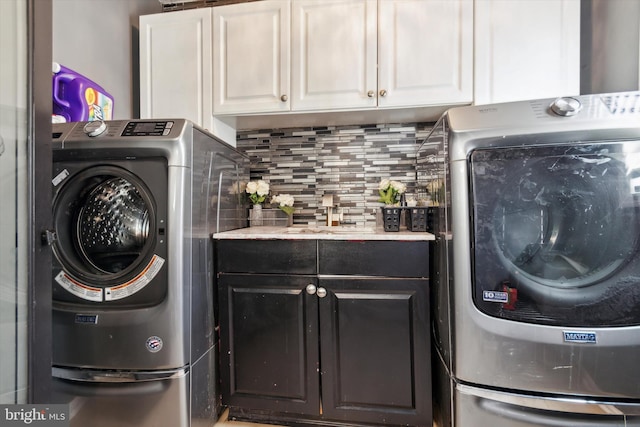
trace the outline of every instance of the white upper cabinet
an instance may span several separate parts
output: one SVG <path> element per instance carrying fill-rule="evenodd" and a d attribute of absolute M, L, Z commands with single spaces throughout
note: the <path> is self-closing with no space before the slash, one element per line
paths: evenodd
<path fill-rule="evenodd" d="M 148 15 L 140 17 L 141 118 L 186 117 L 233 143 L 235 132 L 230 125 L 235 115 L 287 112 L 318 112 L 457 105 L 473 102 L 479 104 L 579 94 L 580 2 L 576 0 L 264 0 L 222 6 Z"/>
<path fill-rule="evenodd" d="M 140 106 L 141 118 L 185 118 L 205 127 L 209 127 L 213 114 L 212 105 L 208 96 L 211 92 L 211 9 L 195 9 L 176 13 L 164 13 L 140 16 Z"/>
<path fill-rule="evenodd" d="M 375 107 L 377 87 L 377 0 L 293 0 L 292 23 L 292 110 L 296 111 Z"/>
<path fill-rule="evenodd" d="M 264 114 L 301 112 L 335 113 L 346 121 L 350 120 L 341 112 L 358 111 L 385 115 L 383 119 L 400 120 L 400 109 L 419 119 L 425 117 L 414 106 L 443 111 L 451 105 L 472 103 L 473 93 L 473 0 L 262 0 L 142 16 L 140 20 L 141 118 L 160 118 L 183 117 L 193 121 L 230 143 L 234 144 L 236 117 L 255 117 Z"/>
<path fill-rule="evenodd" d="M 473 95 L 473 0 L 380 0 L 378 22 L 378 106 L 385 107 L 470 103 Z"/>
<path fill-rule="evenodd" d="M 213 8 L 213 110 L 217 114 L 290 111 L 290 55 L 289 51 L 290 29 L 290 0 L 268 0 L 264 1 L 235 4 Z"/>
<path fill-rule="evenodd" d="M 176 12 L 140 16 L 140 118 L 186 118 L 206 129 L 224 141 L 235 146 L 236 132 L 233 122 L 214 116 L 212 90 L 212 15 L 211 8 L 202 8 Z"/>
<path fill-rule="evenodd" d="M 472 99 L 473 19 L 473 0 L 342 0 L 293 0 L 292 23 L 292 111 L 384 107 L 400 107 L 470 103 Z"/>
<path fill-rule="evenodd" d="M 475 65 L 474 104 L 482 104 L 580 94 L 580 1 L 574 0 L 475 0 Z"/>

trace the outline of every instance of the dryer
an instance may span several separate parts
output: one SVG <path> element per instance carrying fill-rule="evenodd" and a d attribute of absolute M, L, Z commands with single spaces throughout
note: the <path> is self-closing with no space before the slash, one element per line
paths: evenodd
<path fill-rule="evenodd" d="M 242 183 L 249 180 L 248 158 L 188 120 L 172 119 L 69 123 L 53 125 L 53 216 L 56 235 L 52 276 L 53 294 L 53 371 L 56 400 L 71 403 L 71 426 L 180 426 L 211 425 L 220 407 L 216 372 L 217 348 L 212 233 L 246 226 L 248 205 L 241 191 Z"/>
<path fill-rule="evenodd" d="M 559 426 L 563 425 L 640 426 L 640 309 L 640 92 L 547 99 L 449 109 L 418 151 L 418 181 L 429 188 L 437 188 L 443 197 L 437 211 L 433 285 L 436 398 L 434 413 L 439 426 Z"/>

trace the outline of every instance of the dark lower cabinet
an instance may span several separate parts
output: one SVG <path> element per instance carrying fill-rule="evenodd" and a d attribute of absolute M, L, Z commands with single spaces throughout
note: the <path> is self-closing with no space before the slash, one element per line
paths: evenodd
<path fill-rule="evenodd" d="M 231 407 L 313 415 L 318 414 L 320 389 L 318 373 L 319 360 L 318 337 L 318 308 L 315 294 L 311 295 L 304 290 L 310 284 L 314 285 L 317 279 L 302 276 L 221 274 L 218 282 L 220 289 L 221 361 L 221 374 L 223 394 L 223 403 Z"/>
<path fill-rule="evenodd" d="M 311 263 L 299 274 L 283 275 L 281 269 L 250 274 L 238 273 L 231 258 L 222 254 L 239 254 L 253 241 L 219 241 L 219 266 L 227 266 L 218 272 L 220 301 L 221 367 L 223 403 L 229 407 L 232 418 L 300 425 L 374 425 L 431 427 L 431 373 L 430 362 L 428 278 L 366 276 L 357 269 L 346 274 L 332 274 L 333 268 L 316 270 L 316 263 Z M 273 251 L 262 243 L 264 257 L 301 257 L 297 251 L 283 250 L 288 241 L 272 241 Z M 330 252 L 364 250 L 361 246 L 353 247 L 351 243 L 341 248 L 329 247 Z M 382 247 L 389 251 L 388 242 L 381 246 L 365 242 L 373 252 Z M 427 242 L 422 246 L 412 246 L 412 251 L 421 250 L 427 258 Z M 287 259 L 275 259 L 272 265 L 287 265 Z M 349 255 L 344 253 L 344 262 L 349 263 Z"/>
<path fill-rule="evenodd" d="M 431 390 L 428 301 L 428 284 L 426 279 L 321 279 L 319 283 L 320 289 L 327 289 L 326 297 L 319 299 L 321 371 L 323 414 L 327 419 L 394 425 L 431 426 Z"/>

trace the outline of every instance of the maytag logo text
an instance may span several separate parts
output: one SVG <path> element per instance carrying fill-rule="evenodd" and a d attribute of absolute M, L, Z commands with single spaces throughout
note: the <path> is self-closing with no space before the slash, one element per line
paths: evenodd
<path fill-rule="evenodd" d="M 597 343 L 597 336 L 595 332 L 570 331 L 563 331 L 564 339 L 565 342 L 578 343 Z"/>

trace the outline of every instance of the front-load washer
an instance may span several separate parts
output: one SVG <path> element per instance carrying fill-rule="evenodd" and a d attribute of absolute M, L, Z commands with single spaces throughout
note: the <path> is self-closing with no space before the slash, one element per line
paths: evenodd
<path fill-rule="evenodd" d="M 437 223 L 433 282 L 436 402 L 434 413 L 439 426 L 640 426 L 640 414 L 640 284 L 640 92 L 549 99 L 451 109 L 441 118 L 418 152 L 417 169 L 419 186 L 438 190 Z"/>
<path fill-rule="evenodd" d="M 212 233 L 247 226 L 247 204 L 240 191 L 242 183 L 248 181 L 248 158 L 189 121 L 172 118 L 168 120 L 137 120 L 56 124 L 53 128 L 53 216 L 55 231 L 53 273 L 53 370 L 55 399 L 71 404 L 71 426 L 180 426 L 211 425 L 220 407 L 216 372 L 217 358 L 217 340 L 214 314 L 213 257 Z"/>

